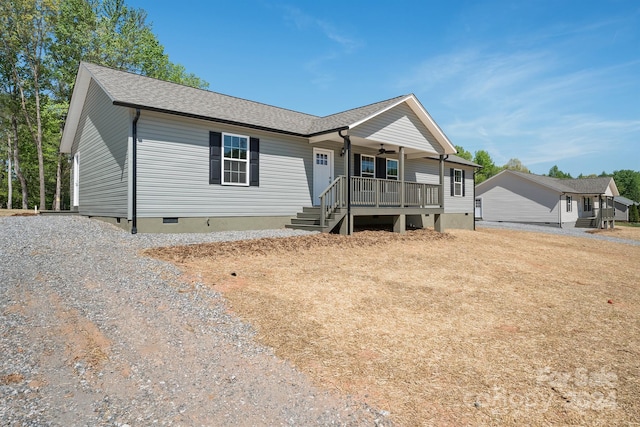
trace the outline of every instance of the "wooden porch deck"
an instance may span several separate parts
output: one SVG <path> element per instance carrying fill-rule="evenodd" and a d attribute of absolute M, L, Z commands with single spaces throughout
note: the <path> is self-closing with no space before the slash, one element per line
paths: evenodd
<path fill-rule="evenodd" d="M 404 229 L 404 219 L 406 215 L 442 214 L 444 209 L 441 203 L 443 199 L 442 185 L 373 178 L 357 177 L 351 177 L 351 183 L 349 189 L 346 176 L 338 176 L 320 196 L 320 206 L 304 208 L 288 227 L 293 228 L 327 232 L 331 231 L 347 216 L 349 193 L 351 200 L 351 216 L 372 216 L 376 215 L 397 217 L 402 223 L 398 225 L 398 229 Z"/>

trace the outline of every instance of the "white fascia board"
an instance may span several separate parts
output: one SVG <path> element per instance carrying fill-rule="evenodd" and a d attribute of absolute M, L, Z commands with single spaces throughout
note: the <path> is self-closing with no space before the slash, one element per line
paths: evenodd
<path fill-rule="evenodd" d="M 70 153 L 87 95 L 92 78 L 112 101 L 115 100 L 104 87 L 101 82 L 96 79 L 84 63 L 81 62 L 78 71 L 64 128 L 60 146 L 60 153 Z"/>
<path fill-rule="evenodd" d="M 60 145 L 60 153 L 71 153 L 73 142 L 79 123 L 83 108 L 86 98 L 91 78 L 91 74 L 81 62 L 77 75 L 64 127 Z"/>
<path fill-rule="evenodd" d="M 612 177 L 609 186 L 610 189 L 614 197 L 615 196 L 620 196 L 619 191 L 617 188 L 617 184 L 616 186 L 615 181 Z"/>

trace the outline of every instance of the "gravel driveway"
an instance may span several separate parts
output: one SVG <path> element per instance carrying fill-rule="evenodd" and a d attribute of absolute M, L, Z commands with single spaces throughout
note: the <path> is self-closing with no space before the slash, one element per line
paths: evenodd
<path fill-rule="evenodd" d="M 291 366 L 275 357 L 272 351 L 255 343 L 253 329 L 228 313 L 222 297 L 193 278 L 185 277 L 171 265 L 136 255 L 139 249 L 162 245 L 292 235 L 300 232 L 280 230 L 274 231 L 168 235 L 130 235 L 105 223 L 78 217 L 45 217 L 0 217 L 0 418 L 2 425 L 88 425 L 131 426 L 146 425 L 370 425 L 384 421 L 382 416 L 359 404 L 333 396 L 316 388 Z"/>
<path fill-rule="evenodd" d="M 640 241 L 618 238 L 600 234 L 589 233 L 589 231 L 593 231 L 593 229 L 568 227 L 563 228 L 548 226 L 518 223 L 502 222 L 478 221 L 475 225 L 480 228 L 498 228 L 522 231 L 527 231 L 561 235 L 594 239 L 599 240 L 608 241 L 633 245 L 640 246 Z"/>

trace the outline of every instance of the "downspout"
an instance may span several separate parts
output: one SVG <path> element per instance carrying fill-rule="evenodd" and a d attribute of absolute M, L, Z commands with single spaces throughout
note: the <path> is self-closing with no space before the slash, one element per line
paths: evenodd
<path fill-rule="evenodd" d="M 445 155 L 441 154 L 439 156 L 439 173 L 440 189 L 440 193 L 439 195 L 441 208 L 443 209 L 443 214 L 444 212 L 444 198 L 445 194 L 444 183 L 444 175 L 445 171 L 444 162 L 448 159 L 449 155 Z"/>
<path fill-rule="evenodd" d="M 344 143 L 345 153 L 347 157 L 347 168 L 346 172 L 347 190 L 347 234 L 352 235 L 351 213 L 351 153 L 351 143 L 349 135 L 343 135 L 341 130 L 338 131 L 339 136 L 343 138 Z"/>
<path fill-rule="evenodd" d="M 559 228 L 563 228 L 562 226 L 562 222 L 561 218 L 562 214 L 562 200 L 563 194 L 562 192 L 559 196 L 559 202 L 558 206 L 559 214 Z M 567 209 L 566 206 L 565 209 Z"/>
<path fill-rule="evenodd" d="M 140 115 L 140 109 L 136 107 L 136 114 L 133 120 L 132 125 L 132 137 L 133 141 L 132 146 L 132 225 L 131 234 L 137 234 L 137 125 Z"/>
<path fill-rule="evenodd" d="M 476 220 L 475 213 L 476 209 L 476 205 L 475 180 L 476 169 L 474 166 L 472 170 L 473 188 L 473 231 L 476 231 Z"/>

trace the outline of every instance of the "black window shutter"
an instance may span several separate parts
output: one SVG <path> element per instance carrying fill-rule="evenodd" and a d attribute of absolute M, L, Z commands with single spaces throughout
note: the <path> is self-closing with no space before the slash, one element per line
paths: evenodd
<path fill-rule="evenodd" d="M 386 158 L 378 157 L 376 157 L 375 176 L 379 179 L 386 179 Z"/>
<path fill-rule="evenodd" d="M 251 137 L 250 140 L 250 186 L 259 186 L 259 139 Z"/>
<path fill-rule="evenodd" d="M 359 154 L 354 154 L 354 165 L 353 169 L 354 173 L 354 176 L 361 176 L 361 155 Z"/>
<path fill-rule="evenodd" d="M 465 170 L 463 170 L 461 171 L 462 181 L 462 196 L 465 197 Z"/>
<path fill-rule="evenodd" d="M 454 184 L 454 169 L 452 168 L 450 168 L 450 190 L 451 196 L 453 196 L 455 195 Z"/>
<path fill-rule="evenodd" d="M 221 148 L 222 142 L 221 133 L 217 132 L 210 132 L 209 144 L 210 152 L 210 171 L 209 184 L 221 184 Z"/>

